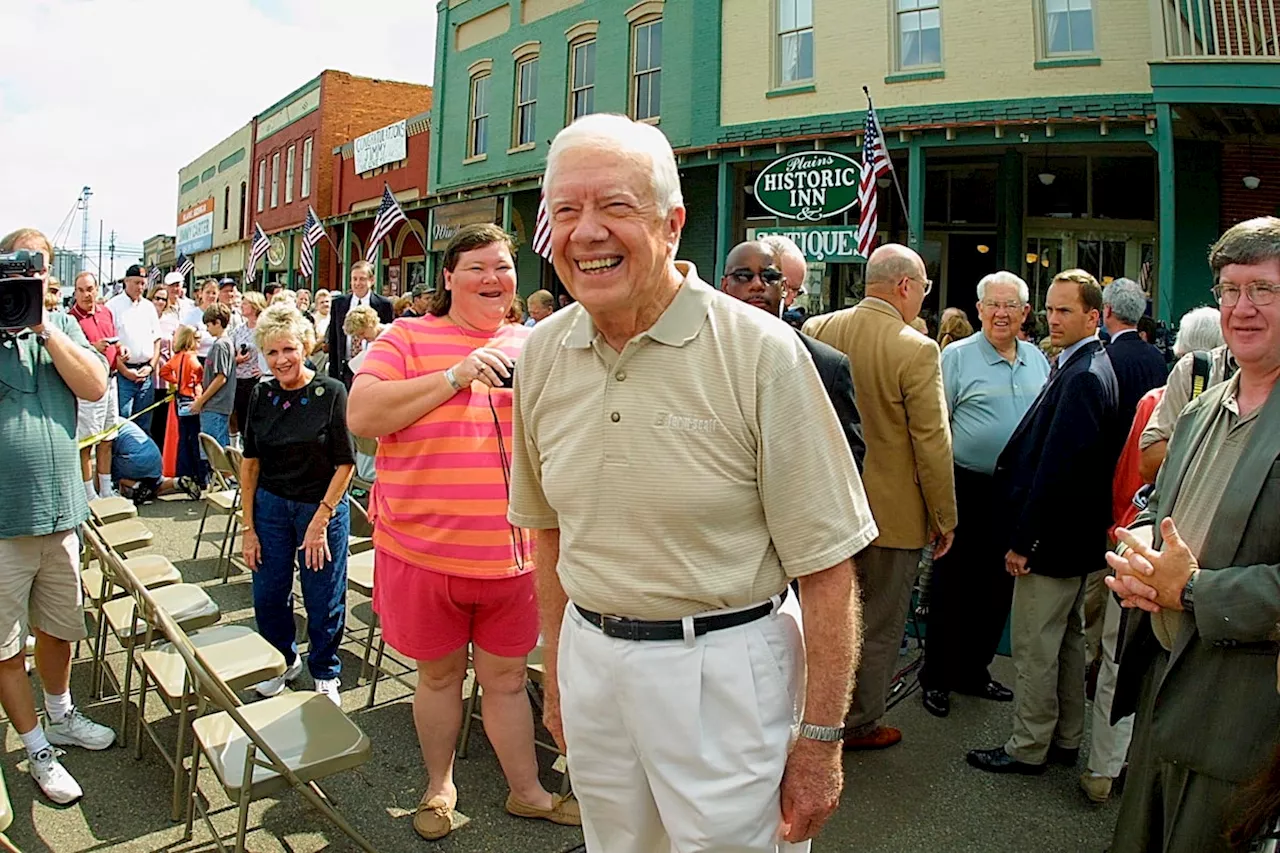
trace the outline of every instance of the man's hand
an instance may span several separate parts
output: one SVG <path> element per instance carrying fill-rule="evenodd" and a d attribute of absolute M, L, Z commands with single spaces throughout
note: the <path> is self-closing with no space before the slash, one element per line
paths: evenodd
<path fill-rule="evenodd" d="M 148 364 L 141 367 L 135 372 L 138 381 L 141 381 L 151 375 L 152 371 L 152 367 Z"/>
<path fill-rule="evenodd" d="M 1009 550 L 1006 555 L 1005 560 L 1006 571 L 1015 578 L 1029 573 L 1028 562 L 1028 558 L 1013 551 Z"/>
<path fill-rule="evenodd" d="M 937 559 L 941 558 L 947 554 L 953 545 L 956 531 L 952 530 L 947 532 L 936 535 L 933 540 L 933 559 Z"/>
<path fill-rule="evenodd" d="M 843 785 L 842 746 L 841 742 L 827 743 L 800 738 L 788 757 L 781 785 L 781 809 L 784 838 L 787 842 L 798 843 L 815 837 L 838 806 Z"/>
<path fill-rule="evenodd" d="M 100 354 L 104 354 L 110 345 L 106 339 L 101 339 L 91 344 Z"/>
<path fill-rule="evenodd" d="M 1116 528 L 1116 538 L 1130 548 L 1123 556 L 1107 552 L 1106 559 L 1116 576 L 1105 578 L 1108 588 L 1121 597 L 1123 606 L 1157 612 L 1163 609 L 1182 610 L 1181 594 L 1189 578 L 1199 567 L 1195 556 L 1177 531 L 1172 518 L 1166 518 L 1161 522 L 1162 550 L 1158 552 L 1127 528 Z"/>
<path fill-rule="evenodd" d="M 191 405 L 190 409 L 192 414 L 200 414 L 204 404 L 198 396 Z"/>
<path fill-rule="evenodd" d="M 128 381 L 135 383 L 141 381 L 141 377 L 138 372 L 130 368 L 123 363 L 123 359 L 121 359 L 117 368 L 119 375 L 123 376 Z"/>

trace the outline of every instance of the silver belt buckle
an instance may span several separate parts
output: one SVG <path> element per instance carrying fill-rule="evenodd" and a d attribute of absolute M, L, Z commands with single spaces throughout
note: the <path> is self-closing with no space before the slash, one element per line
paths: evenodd
<path fill-rule="evenodd" d="M 637 632 L 637 626 L 635 622 L 611 614 L 601 614 L 601 630 L 607 636 L 635 641 Z"/>

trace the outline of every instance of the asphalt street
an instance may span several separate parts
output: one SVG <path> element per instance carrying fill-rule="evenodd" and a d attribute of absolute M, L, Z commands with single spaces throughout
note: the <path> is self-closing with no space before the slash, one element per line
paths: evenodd
<path fill-rule="evenodd" d="M 939 721 L 922 710 L 917 693 L 896 705 L 886 720 L 906 733 L 902 744 L 882 752 L 845 755 L 846 787 L 842 805 L 813 847 L 819 853 L 902 853 L 939 850 L 984 853 L 1105 851 L 1115 819 L 1116 804 L 1089 805 L 1077 787 L 1077 770 L 1055 767 L 1041 777 L 993 777 L 966 766 L 967 749 L 1001 744 L 1008 735 L 1010 706 L 957 695 L 950 718 Z M 361 648 L 356 636 L 344 647 L 343 706 L 372 740 L 373 758 L 359 769 L 323 783 L 347 818 L 381 851 L 437 850 L 441 853 L 555 853 L 580 849 L 580 831 L 507 816 L 503 809 L 506 792 L 499 767 L 479 725 L 472 732 L 468 758 L 457 761 L 459 808 L 468 821 L 441 842 L 419 840 L 412 828 L 412 814 L 422 791 L 423 775 L 411 714 L 409 686 L 384 680 L 374 707 L 365 710 L 366 686 L 358 681 Z M 139 762 L 131 751 L 115 748 L 97 754 L 73 749 L 63 760 L 85 789 L 85 799 L 69 807 L 56 807 L 44 800 L 27 774 L 26 756 L 16 732 L 6 724 L 2 768 L 15 814 L 7 836 L 23 851 L 130 851 L 190 851 L 215 849 L 209 831 L 197 820 L 192 841 L 182 841 L 182 827 L 169 822 L 170 771 L 150 745 Z M 223 623 L 253 624 L 249 575 L 236 572 L 226 586 L 215 575 L 215 559 L 223 524 L 212 521 L 198 560 L 191 559 L 201 505 L 181 499 L 151 504 L 141 513 L 156 535 L 151 550 L 173 559 L 187 581 L 202 584 L 222 608 Z M 308 853 L 359 849 L 295 794 L 287 793 L 252 804 L 247 849 L 256 853 Z M 98 721 L 118 726 L 120 706 L 114 695 L 96 703 L 88 699 L 89 663 L 83 659 L 74 665 L 73 688 L 78 703 Z M 234 809 L 211 773 L 203 769 L 199 788 L 208 796 L 218 830 L 229 843 L 236 827 Z M 348 628 L 361 629 L 370 617 L 369 602 L 352 593 Z M 552 767 L 553 755 L 541 755 L 547 788 L 557 790 L 561 777 Z M 1007 658 L 996 661 L 996 676 L 1012 685 L 1013 671 Z M 172 744 L 177 728 L 175 717 L 161 722 L 161 736 Z M 155 699 L 148 703 L 148 719 L 165 720 Z M 304 674 L 293 689 L 310 689 L 310 677 Z M 112 658 L 118 671 L 123 659 L 118 652 Z"/>

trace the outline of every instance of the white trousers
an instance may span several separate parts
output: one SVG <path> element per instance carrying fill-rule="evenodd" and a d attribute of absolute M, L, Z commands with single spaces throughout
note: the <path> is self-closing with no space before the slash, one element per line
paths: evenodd
<path fill-rule="evenodd" d="M 807 853 L 811 845 L 781 842 L 780 786 L 795 724 L 803 701 L 804 661 L 799 605 L 791 594 L 779 610 L 754 622 L 681 641 L 632 641 L 607 637 L 569 605 L 563 621 L 558 658 L 562 716 L 570 775 L 581 807 L 587 851 L 599 853 Z"/>
<path fill-rule="evenodd" d="M 1110 720 L 1118 673 L 1116 650 L 1122 609 L 1113 595 L 1107 590 L 1101 642 L 1102 651 L 1100 667 L 1097 679 L 1093 709 L 1091 744 L 1088 766 L 1089 771 L 1100 776 L 1114 778 L 1118 777 L 1126 759 L 1134 723 L 1134 715 L 1126 716 L 1112 727 Z"/>

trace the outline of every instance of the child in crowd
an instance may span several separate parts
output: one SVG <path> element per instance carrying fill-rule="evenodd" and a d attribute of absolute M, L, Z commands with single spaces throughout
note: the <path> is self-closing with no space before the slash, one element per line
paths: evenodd
<path fill-rule="evenodd" d="M 173 342 L 174 355 L 161 367 L 160 378 L 174 386 L 176 395 L 172 404 L 176 407 L 179 432 L 177 471 L 180 478 L 189 477 L 203 490 L 207 482 L 206 466 L 201 461 L 199 445 L 200 415 L 192 410 L 193 403 L 203 392 L 203 370 L 197 357 L 199 341 L 193 328 L 184 325 L 179 327 Z"/>

